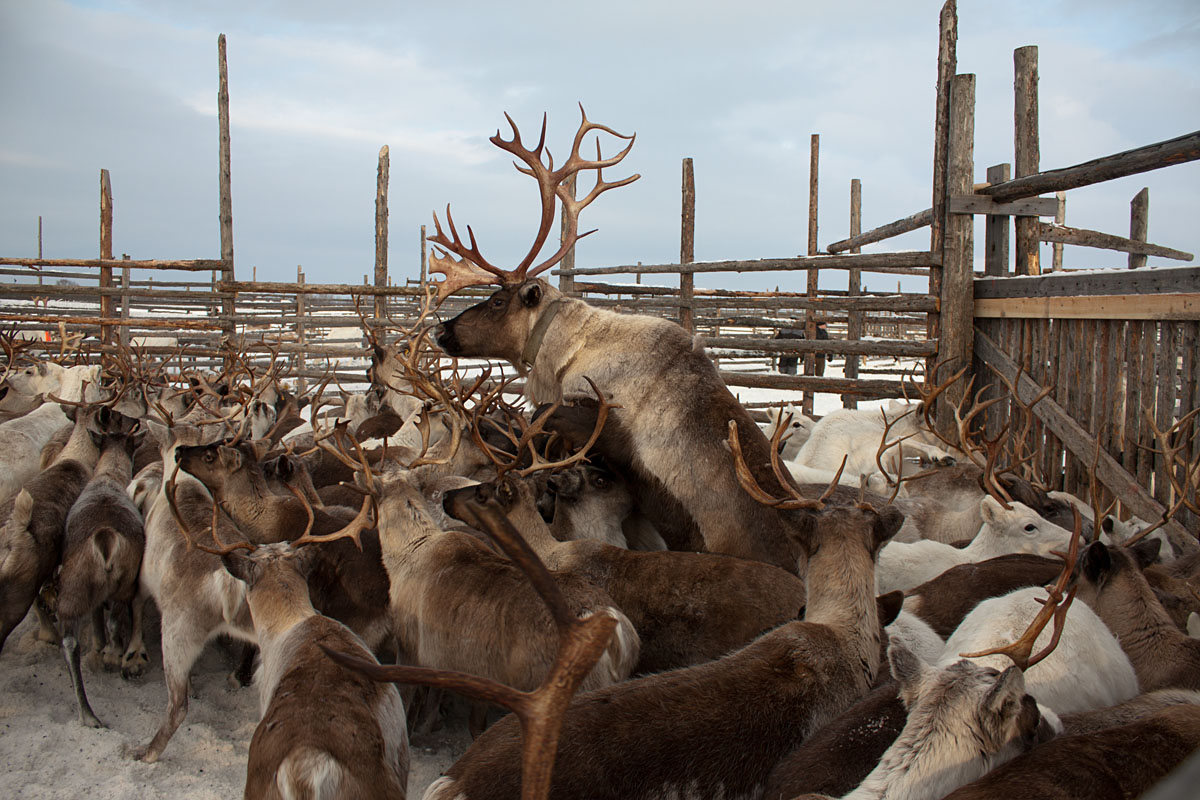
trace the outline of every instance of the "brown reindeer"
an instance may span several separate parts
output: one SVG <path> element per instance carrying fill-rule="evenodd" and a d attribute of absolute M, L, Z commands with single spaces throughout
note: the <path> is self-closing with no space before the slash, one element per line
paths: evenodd
<path fill-rule="evenodd" d="M 1100 542 L 1090 544 L 1082 556 L 1076 576 L 1079 597 L 1091 607 L 1114 633 L 1133 665 L 1143 692 L 1163 688 L 1200 689 L 1200 642 L 1179 630 L 1155 595 L 1142 570 L 1157 559 L 1160 543 L 1154 539 L 1147 539 L 1128 548 L 1107 546 Z"/>
<path fill-rule="evenodd" d="M 788 623 L 718 661 L 645 677 L 582 695 L 568 708 L 550 795 L 556 798 L 644 798 L 677 795 L 695 797 L 746 797 L 760 791 L 769 772 L 780 757 L 863 695 L 873 682 L 880 662 L 881 626 L 873 590 L 874 555 L 900 526 L 903 518 L 894 511 L 836 508 L 809 516 L 811 527 L 803 541 L 809 557 L 807 620 Z M 511 798 L 517 795 L 515 756 L 517 741 L 515 725 L 505 718 L 483 734 L 426 798 Z"/>
<path fill-rule="evenodd" d="M 494 495 L 507 516 L 546 565 L 560 575 L 568 572 L 603 589 L 630 619 L 642 640 L 641 655 L 635 671 L 642 674 L 708 662 L 745 644 L 777 626 L 799 618 L 805 602 L 804 582 L 789 573 L 767 564 L 715 554 L 665 551 L 637 552 L 595 540 L 557 541 L 536 509 L 539 481 L 532 477 L 520 479 L 507 476 L 499 481 L 447 492 L 444 506 L 451 511 L 460 495 L 485 500 Z"/>
<path fill-rule="evenodd" d="M 92 650 L 88 660 L 96 662 L 103 653 L 105 668 L 118 668 L 124 648 L 119 626 L 128 618 L 131 602 L 134 597 L 145 544 L 145 536 L 141 517 L 125 490 L 130 480 L 133 453 L 141 437 L 132 433 L 119 432 L 105 434 L 94 476 L 72 507 L 67 519 L 62 569 L 59 574 L 57 611 L 62 635 L 62 646 L 76 697 L 80 723 L 85 726 L 103 727 L 87 700 L 80 667 L 78 628 L 81 621 L 90 614 L 92 623 Z"/>
<path fill-rule="evenodd" d="M 1040 800 L 1124 800 L 1141 796 L 1190 756 L 1200 744 L 1200 706 L 1185 705 L 1166 709 L 1134 723 L 1105 729 L 1094 733 L 1059 737 L 1009 762 L 976 781 L 948 794 L 944 800 L 994 800 L 998 798 L 1036 797 Z"/>

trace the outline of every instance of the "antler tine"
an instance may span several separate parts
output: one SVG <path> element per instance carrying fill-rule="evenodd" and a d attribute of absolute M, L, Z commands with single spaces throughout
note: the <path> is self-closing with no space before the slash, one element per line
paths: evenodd
<path fill-rule="evenodd" d="M 221 543 L 217 533 L 219 513 L 219 507 L 214 497 L 213 502 L 212 518 L 210 524 L 210 535 L 218 547 L 210 548 L 198 542 L 192 535 L 189 527 L 179 511 L 176 498 L 177 478 L 180 467 L 177 463 L 171 475 L 164 485 L 164 493 L 167 499 L 169 509 L 189 548 L 194 548 L 213 555 L 224 556 L 237 550 L 242 549 L 252 552 L 258 548 L 247 541 L 240 541 L 227 545 Z"/>
<path fill-rule="evenodd" d="M 1022 636 L 1008 645 L 978 652 L 959 654 L 965 658 L 973 658 L 996 654 L 1007 655 L 1023 672 L 1048 656 L 1059 643 L 1067 612 L 1076 594 L 1076 587 L 1072 587 L 1064 597 L 1064 592 L 1071 581 L 1073 570 L 1078 559 L 1079 547 L 1082 536 L 1082 516 L 1077 508 L 1073 508 L 1073 530 L 1068 554 L 1053 553 L 1064 560 L 1064 566 L 1053 586 L 1047 587 L 1048 597 L 1042 602 L 1042 607 Z M 1051 619 L 1055 620 L 1050 643 L 1034 656 L 1030 656 L 1036 640 Z"/>
<path fill-rule="evenodd" d="M 900 455 L 900 466 L 897 470 L 897 479 L 895 483 L 898 492 L 903 470 L 903 454 L 902 443 L 918 434 L 914 433 L 902 437 L 891 443 L 887 443 L 887 437 L 892 427 L 900 420 L 915 412 L 915 408 L 911 408 L 904 413 L 889 421 L 885 409 L 879 408 L 884 424 L 884 428 L 876 455 L 876 462 L 888 485 L 894 485 L 888 471 L 883 467 L 882 458 L 885 452 L 893 447 L 898 447 Z"/>
<path fill-rule="evenodd" d="M 488 533 L 528 578 L 549 609 L 559 634 L 559 648 L 546 678 L 539 688 L 528 694 L 490 680 L 460 673 L 410 667 L 387 667 L 325 649 L 330 658 L 375 680 L 430 685 L 449 689 L 501 705 L 513 711 L 520 721 L 523 738 L 522 769 L 523 799 L 540 800 L 549 796 L 551 778 L 562 722 L 571 699 L 606 647 L 616 626 L 616 616 L 605 610 L 581 619 L 572 614 L 553 578 L 519 533 L 490 500 L 486 503 L 464 499 L 455 511 L 455 516 Z"/>
<path fill-rule="evenodd" d="M 590 437 L 582 447 L 569 457 L 553 462 L 547 462 L 541 458 L 532 444 L 533 433 L 527 437 L 532 457 L 531 466 L 517 471 L 518 476 L 525 477 L 538 471 L 546 471 L 566 467 L 584 460 L 591 448 L 599 438 L 606 422 L 610 410 L 621 406 L 608 403 L 604 398 L 602 393 L 590 377 L 584 376 L 600 404 L 597 415 L 597 419 Z M 547 411 L 530 427 L 530 431 L 543 432 L 545 423 L 552 412 Z"/>
<path fill-rule="evenodd" d="M 324 543 L 346 538 L 351 539 L 359 550 L 362 550 L 361 536 L 362 532 L 376 526 L 370 514 L 375 508 L 374 496 L 369 491 L 365 493 L 362 506 L 355 518 L 342 528 L 329 534 L 315 535 L 311 533 L 315 520 L 313 509 L 304 494 L 288 483 L 287 489 L 302 502 L 308 517 L 308 522 L 305 530 L 301 536 L 291 541 L 293 547 L 309 544 Z"/>
<path fill-rule="evenodd" d="M 1159 429 L 1149 408 L 1142 410 L 1155 437 L 1159 443 L 1166 462 L 1166 471 L 1172 490 L 1176 496 L 1174 501 L 1163 513 L 1160 519 L 1126 541 L 1124 546 L 1131 546 L 1165 525 L 1185 506 L 1199 514 L 1200 510 L 1188 497 L 1191 492 L 1200 492 L 1200 452 L 1198 452 L 1194 463 L 1183 461 L 1179 456 L 1192 437 L 1184 436 L 1174 447 L 1170 443 L 1173 433 L 1182 434 L 1185 427 L 1200 415 L 1200 406 L 1185 415 L 1165 431 Z M 1180 466 L 1184 469 L 1184 479 L 1181 485 L 1175 469 Z"/>
<path fill-rule="evenodd" d="M 818 510 L 824 508 L 824 500 L 828 498 L 836 487 L 846 464 L 845 458 L 834 480 L 824 494 L 816 500 L 805 498 L 794 489 L 790 481 L 783 482 L 786 491 L 793 495 L 791 499 L 777 498 L 765 491 L 758 483 L 746 462 L 740 442 L 736 419 L 728 421 L 728 443 L 733 456 L 736 477 L 744 490 L 759 503 L 783 510 L 808 509 Z"/>

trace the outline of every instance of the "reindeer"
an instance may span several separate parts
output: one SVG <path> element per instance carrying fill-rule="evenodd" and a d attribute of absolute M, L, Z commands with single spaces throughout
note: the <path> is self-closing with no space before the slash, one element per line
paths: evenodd
<path fill-rule="evenodd" d="M 1063 715 L 1061 719 L 1064 734 L 1071 735 L 1096 732 L 1104 729 L 1135 722 L 1169 707 L 1180 705 L 1200 706 L 1200 691 L 1179 689 L 1161 689 L 1155 691 L 1147 692 L 1113 707 Z"/>
<path fill-rule="evenodd" d="M 1160 542 L 1149 538 L 1128 548 L 1107 546 L 1101 542 L 1094 542 L 1084 551 L 1076 582 L 1079 597 L 1092 608 L 1112 631 L 1132 663 L 1142 690 L 1149 691 L 1165 688 L 1200 689 L 1200 640 L 1193 639 L 1178 628 L 1167 613 L 1141 571 L 1157 558 Z"/>
<path fill-rule="evenodd" d="M 571 705 L 565 719 L 553 781 L 552 798 L 621 798 L 625 800 L 661 796 L 720 797 L 756 796 L 777 760 L 864 694 L 874 681 L 879 666 L 882 630 L 872 585 L 874 555 L 903 521 L 894 510 L 832 508 L 808 516 L 811 526 L 802 543 L 808 552 L 807 608 L 805 622 L 790 622 L 717 661 L 645 677 L 584 694 Z M 512 797 L 516 795 L 515 750 L 517 743 L 515 725 L 506 717 L 489 729 L 426 795 L 426 799 Z"/>
<path fill-rule="evenodd" d="M 14 497 L 25 483 L 40 471 L 39 457 L 44 446 L 62 428 L 70 428 L 71 422 L 58 404 L 50 402 L 39 406 L 28 414 L 0 425 L 0 504 L 6 503 Z"/>
<path fill-rule="evenodd" d="M 67 518 L 62 568 L 58 577 L 58 613 L 63 650 L 74 689 L 81 726 L 104 727 L 88 703 L 81 673 L 78 631 L 79 622 L 90 613 L 92 622 L 92 652 L 88 660 L 99 660 L 102 651 L 105 667 L 118 668 L 123 650 L 119 627 L 135 594 L 145 541 L 142 518 L 124 490 L 130 479 L 133 452 L 141 438 L 133 433 L 121 431 L 105 434 L 94 475 L 73 505 Z"/>
<path fill-rule="evenodd" d="M 67 415 L 74 419 L 73 433 L 55 463 L 27 481 L 10 505 L 11 513 L 0 532 L 0 650 L 13 629 L 25 616 L 38 593 L 60 564 L 67 516 L 73 504 L 90 479 L 99 455 L 97 441 L 106 423 L 111 422 L 108 409 L 103 407 L 77 413 L 72 407 Z M 53 631 L 48 615 L 38 606 L 38 613 L 44 630 Z M 50 640 L 56 640 L 56 634 L 49 633 Z"/>
<path fill-rule="evenodd" d="M 560 575 L 570 573 L 603 589 L 632 622 L 641 640 L 641 655 L 635 671 L 642 674 L 707 662 L 746 644 L 765 631 L 798 618 L 805 603 L 805 584 L 793 575 L 770 565 L 715 554 L 666 551 L 636 552 L 594 540 L 557 541 L 536 509 L 538 482 L 534 477 L 514 478 L 510 474 L 495 482 L 446 492 L 444 506 L 450 512 L 462 496 L 484 501 L 494 495 L 508 518 L 546 565 Z"/>
<path fill-rule="evenodd" d="M 1200 706 L 1184 705 L 1166 709 L 1133 723 L 1105 729 L 1094 733 L 1060 737 L 1016 758 L 976 781 L 948 794 L 944 800 L 992 800 L 999 797 L 1036 797 L 1042 800 L 1121 800 L 1142 796 L 1165 776 L 1190 757 L 1200 744 Z"/>
<path fill-rule="evenodd" d="M 769 470 L 769 441 L 723 383 L 701 344 L 676 325 L 663 319 L 614 313 L 566 296 L 537 276 L 558 262 L 579 237 L 578 213 L 607 190 L 633 182 L 637 175 L 606 183 L 601 171 L 622 161 L 634 141 L 584 117 L 567 160 L 557 170 L 544 162 L 545 124 L 537 147 L 526 149 L 511 117 L 512 140 L 496 135 L 490 141 L 522 161 L 521 171 L 537 179 L 541 198 L 541 223 L 530 251 L 512 271 L 501 270 L 484 259 L 470 230 L 469 245 L 460 238 L 448 211 L 449 237 L 435 216 L 434 244 L 460 257 L 431 255 L 431 270 L 448 276 L 438 286 L 438 301 L 466 286 L 498 282 L 502 287 L 489 298 L 434 328 L 434 340 L 447 355 L 505 358 L 526 378 L 525 393 L 533 403 L 572 402 L 590 396 L 587 377 L 596 383 L 615 406 L 613 424 L 622 431 L 630 448 L 629 462 L 642 479 L 656 481 L 696 525 L 707 550 L 771 563 L 796 573 L 801 550 L 786 533 L 803 514 L 785 514 L 779 509 L 759 504 L 739 490 L 728 468 L 727 423 L 733 418 L 746 445 L 747 461 L 761 484 L 792 480 Z M 589 160 L 578 155 L 585 136 L 597 130 L 629 140 L 629 144 L 614 157 Z M 534 265 L 555 221 L 556 197 L 566 208 L 566 229 L 556 254 Z M 596 185 L 583 199 L 572 199 L 563 181 L 589 169 L 597 171 Z"/>

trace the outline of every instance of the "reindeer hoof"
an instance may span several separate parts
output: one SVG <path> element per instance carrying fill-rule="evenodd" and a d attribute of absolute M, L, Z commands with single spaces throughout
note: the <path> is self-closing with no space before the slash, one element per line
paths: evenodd
<path fill-rule="evenodd" d="M 102 655 L 99 651 L 91 651 L 84 657 L 84 663 L 87 669 L 91 672 L 98 672 L 102 670 L 104 666 Z"/>
<path fill-rule="evenodd" d="M 50 628 L 39 625 L 35 635 L 36 641 L 51 644 L 57 646 L 61 646 L 61 641 L 56 631 Z"/>
<path fill-rule="evenodd" d="M 103 723 L 93 714 L 82 713 L 79 720 L 81 726 L 99 729 L 107 728 L 107 726 Z"/>
<path fill-rule="evenodd" d="M 110 645 L 105 647 L 101 653 L 101 662 L 104 670 L 110 672 L 116 671 L 122 668 L 123 664 L 123 651 L 119 648 Z"/>
<path fill-rule="evenodd" d="M 146 763 L 156 763 L 159 757 L 159 753 L 151 751 L 148 745 L 137 747 L 130 747 L 125 750 L 123 754 L 126 759 L 140 761 Z"/>
<path fill-rule="evenodd" d="M 148 664 L 148 657 L 144 649 L 139 651 L 127 653 L 123 656 L 121 664 L 121 673 L 123 678 L 127 680 L 139 678 L 144 675 Z"/>

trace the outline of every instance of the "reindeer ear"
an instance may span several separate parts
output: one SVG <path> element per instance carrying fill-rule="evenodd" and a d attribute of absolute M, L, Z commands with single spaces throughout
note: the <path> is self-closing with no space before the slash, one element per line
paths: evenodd
<path fill-rule="evenodd" d="M 1014 665 L 1008 668 L 999 675 L 994 685 L 988 692 L 985 698 L 984 707 L 997 714 L 1003 711 L 1006 705 L 1021 697 L 1024 693 L 1024 677 L 1019 668 Z"/>
<path fill-rule="evenodd" d="M 221 557 L 226 570 L 234 577 L 244 582 L 251 587 L 257 582 L 260 572 L 260 566 L 254 561 L 236 550 Z"/>
<path fill-rule="evenodd" d="M 276 473 L 283 480 L 289 480 L 295 473 L 295 465 L 289 456 L 282 455 L 274 461 Z"/>
<path fill-rule="evenodd" d="M 1106 545 L 1100 542 L 1095 542 L 1087 546 L 1082 558 L 1083 572 L 1092 583 L 1098 583 L 1102 577 L 1110 571 L 1112 566 L 1111 556 Z"/>
<path fill-rule="evenodd" d="M 1103 533 L 1110 535 L 1113 533 L 1115 525 L 1115 519 L 1110 515 L 1106 515 L 1101 524 L 1101 528 Z"/>
<path fill-rule="evenodd" d="M 980 510 L 983 521 L 987 524 L 996 525 L 1002 521 L 1003 509 L 997 501 L 990 495 L 985 495 L 980 502 Z"/>
<path fill-rule="evenodd" d="M 1161 549 L 1161 539 L 1145 539 L 1131 547 L 1131 551 L 1140 569 L 1144 569 L 1158 561 Z"/>
<path fill-rule="evenodd" d="M 63 413 L 64 413 L 70 422 L 74 423 L 77 419 L 77 407 L 73 406 L 62 406 Z"/>
<path fill-rule="evenodd" d="M 536 280 L 532 280 L 527 282 L 518 289 L 518 295 L 523 305 L 529 308 L 535 307 L 541 302 L 544 291 L 540 282 Z"/>
<path fill-rule="evenodd" d="M 882 511 L 878 512 L 878 518 L 873 527 L 874 543 L 875 547 L 880 547 L 898 533 L 906 518 L 901 511 L 893 506 L 886 506 Z"/>
<path fill-rule="evenodd" d="M 98 450 L 103 448 L 106 435 L 88 428 L 87 431 L 92 442 Z"/>
<path fill-rule="evenodd" d="M 222 464 L 227 467 L 230 471 L 236 471 L 242 467 L 244 461 L 241 451 L 235 448 L 224 446 L 218 446 L 218 453 Z"/>
<path fill-rule="evenodd" d="M 886 626 L 895 621 L 902 608 L 904 600 L 904 593 L 898 589 L 880 596 L 876 598 L 877 607 L 879 618 L 879 625 Z"/>
<path fill-rule="evenodd" d="M 925 667 L 921 660 L 899 641 L 893 641 L 890 645 L 888 651 L 888 659 L 892 675 L 899 683 L 901 697 L 907 707 L 911 707 L 917 696 L 920 683 Z"/>

